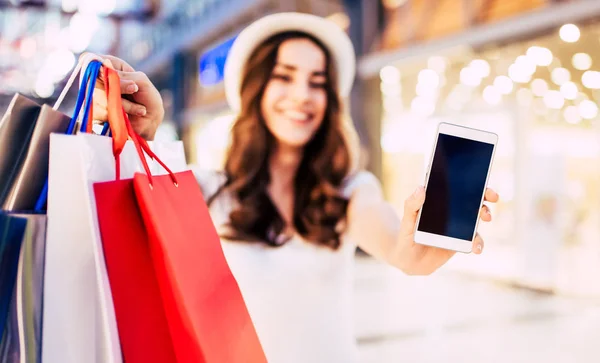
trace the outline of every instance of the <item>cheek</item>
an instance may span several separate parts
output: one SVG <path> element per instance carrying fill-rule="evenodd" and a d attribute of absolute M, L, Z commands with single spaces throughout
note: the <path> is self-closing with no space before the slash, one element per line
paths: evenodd
<path fill-rule="evenodd" d="M 328 103 L 327 98 L 327 94 L 324 92 L 320 92 L 313 98 L 314 100 L 314 107 L 316 114 L 320 116 L 318 117 L 322 120 L 324 116 L 327 108 Z"/>
<path fill-rule="evenodd" d="M 262 96 L 261 103 L 260 108 L 261 106 L 261 112 L 264 119 L 268 122 L 270 118 L 272 113 L 274 112 L 274 108 L 277 102 L 281 99 L 283 92 L 282 88 L 270 82 L 266 87 Z"/>

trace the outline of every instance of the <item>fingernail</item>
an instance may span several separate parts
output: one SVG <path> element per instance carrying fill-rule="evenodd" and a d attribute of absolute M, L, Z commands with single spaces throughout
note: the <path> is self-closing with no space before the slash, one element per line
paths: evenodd
<path fill-rule="evenodd" d="M 137 85 L 138 84 L 133 84 L 129 86 L 128 85 L 127 90 L 128 92 L 133 93 L 137 92 L 139 89 Z"/>
<path fill-rule="evenodd" d="M 137 115 L 141 116 L 145 116 L 146 114 L 146 109 L 144 108 L 139 108 L 136 113 L 137 113 Z"/>
<path fill-rule="evenodd" d="M 422 194 L 424 190 L 425 189 L 421 186 L 420 186 L 416 188 L 413 194 L 414 196 L 418 196 Z"/>
<path fill-rule="evenodd" d="M 482 251 L 482 246 L 480 243 L 477 247 L 478 252 L 481 253 Z"/>

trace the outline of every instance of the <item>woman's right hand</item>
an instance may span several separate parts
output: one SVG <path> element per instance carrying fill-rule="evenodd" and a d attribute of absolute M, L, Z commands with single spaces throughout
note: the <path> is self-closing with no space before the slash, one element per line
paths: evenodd
<path fill-rule="evenodd" d="M 124 110 L 129 116 L 132 126 L 136 132 L 146 140 L 152 140 L 154 137 L 158 128 L 164 117 L 164 108 L 161 96 L 159 92 L 149 79 L 145 73 L 137 71 L 123 60 L 113 56 L 106 55 L 101 57 L 104 60 L 103 65 L 117 70 L 121 81 L 120 87 L 123 98 L 122 102 Z M 104 85 L 104 77 L 102 71 L 93 94 L 94 96 L 93 119 L 100 121 L 107 121 L 107 100 Z"/>

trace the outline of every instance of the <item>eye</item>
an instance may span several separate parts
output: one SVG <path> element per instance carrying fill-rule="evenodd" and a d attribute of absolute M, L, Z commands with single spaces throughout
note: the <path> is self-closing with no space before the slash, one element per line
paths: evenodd
<path fill-rule="evenodd" d="M 281 80 L 285 82 L 289 82 L 291 81 L 291 77 L 287 75 L 282 74 L 278 74 L 274 73 L 271 77 L 273 79 Z"/>
<path fill-rule="evenodd" d="M 316 82 L 312 81 L 314 82 L 310 82 L 310 87 L 313 88 L 322 89 L 326 87 L 326 82 Z"/>

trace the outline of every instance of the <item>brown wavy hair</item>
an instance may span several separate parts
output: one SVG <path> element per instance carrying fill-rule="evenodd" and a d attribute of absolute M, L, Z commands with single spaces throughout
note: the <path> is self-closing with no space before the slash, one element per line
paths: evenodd
<path fill-rule="evenodd" d="M 243 241 L 261 241 L 272 246 L 280 246 L 292 236 L 286 234 L 286 224 L 267 193 L 269 181 L 269 158 L 274 148 L 276 140 L 265 124 L 260 106 L 264 91 L 273 71 L 281 44 L 290 39 L 310 39 L 325 53 L 327 64 L 327 79 L 325 87 L 327 98 L 327 106 L 322 124 L 306 146 L 294 180 L 294 195 L 293 228 L 307 241 L 335 249 L 341 245 L 339 223 L 344 224 L 348 202 L 340 193 L 340 188 L 351 167 L 350 154 L 342 133 L 341 103 L 337 88 L 337 76 L 328 49 L 314 37 L 300 32 L 287 32 L 273 36 L 261 44 L 251 55 L 245 69 L 241 87 L 241 111 L 232 128 L 231 146 L 226 156 L 225 165 L 226 183 L 208 200 L 209 204 L 223 191 L 229 191 L 237 202 L 229 217 L 228 232 L 221 237 Z"/>

